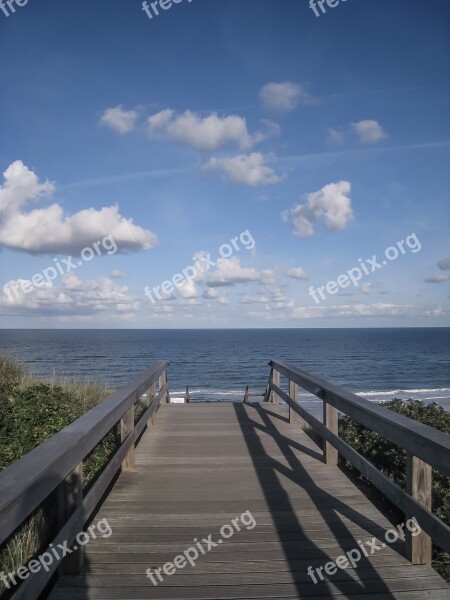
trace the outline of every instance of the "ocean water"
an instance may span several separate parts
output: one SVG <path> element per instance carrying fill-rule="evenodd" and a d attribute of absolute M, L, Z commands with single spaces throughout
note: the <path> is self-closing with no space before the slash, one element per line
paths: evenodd
<path fill-rule="evenodd" d="M 188 384 L 192 401 L 242 401 L 246 384 L 254 392 L 263 392 L 269 373 L 268 361 L 272 358 L 284 360 L 373 401 L 410 397 L 428 402 L 435 401 L 450 410 L 450 328 L 422 328 L 418 329 L 340 329 L 188 330 L 0 330 L 0 351 L 14 355 L 30 367 L 38 377 L 45 378 L 55 374 L 98 381 L 116 389 L 156 361 L 164 358 L 171 362 L 168 377 L 172 396 L 182 396 Z M 305 392 L 299 396 L 316 414 L 322 404 Z"/>

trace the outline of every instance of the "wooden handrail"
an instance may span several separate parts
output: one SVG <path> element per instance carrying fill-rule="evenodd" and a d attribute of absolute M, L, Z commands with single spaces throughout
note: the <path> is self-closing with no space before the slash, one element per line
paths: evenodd
<path fill-rule="evenodd" d="M 450 477 L 450 436 L 431 427 L 389 410 L 378 404 L 374 403 L 335 385 L 286 363 L 272 360 L 268 363 L 275 370 L 333 407 L 381 435 L 385 438 L 426 462 L 435 469 Z"/>
<path fill-rule="evenodd" d="M 264 401 L 269 401 L 275 394 L 289 405 L 290 423 L 294 422 L 291 416 L 295 413 L 324 439 L 324 461 L 328 464 L 337 464 L 338 453 L 345 457 L 354 467 L 410 518 L 415 517 L 423 532 L 418 536 L 407 536 L 407 555 L 413 564 L 431 564 L 431 540 L 450 553 L 450 528 L 430 511 L 432 489 L 431 468 L 450 476 L 450 436 L 433 428 L 396 413 L 284 362 L 270 360 L 271 371 Z M 407 451 L 407 484 L 405 492 L 338 436 L 338 410 Z M 296 386 L 300 386 L 323 401 L 323 424 L 298 404 Z M 279 374 L 289 378 L 289 395 L 279 387 Z"/>
<path fill-rule="evenodd" d="M 118 471 L 133 468 L 135 443 L 148 423 L 152 420 L 161 402 L 170 402 L 167 372 L 169 361 L 160 361 L 139 375 L 121 389 L 111 395 L 105 400 L 0 473 L 0 545 L 9 538 L 20 526 L 54 491 L 58 490 L 59 512 L 59 532 L 52 542 L 55 546 L 65 540 L 70 545 L 86 523 Z M 121 444 L 86 496 L 82 496 L 82 464 L 84 459 L 119 421 L 121 428 Z M 14 594 L 13 599 L 37 597 L 57 568 L 61 566 L 56 561 L 47 572 L 42 570 L 26 579 Z M 147 392 L 147 407 L 138 422 L 134 425 L 134 406 Z M 69 573 L 76 573 L 81 565 L 80 557 L 72 554 L 65 565 Z M 157 395 L 155 386 L 159 383 L 160 388 Z"/>

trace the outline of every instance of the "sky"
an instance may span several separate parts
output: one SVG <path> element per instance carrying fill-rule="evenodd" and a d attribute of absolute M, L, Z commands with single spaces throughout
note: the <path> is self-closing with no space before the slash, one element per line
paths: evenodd
<path fill-rule="evenodd" d="M 449 160 L 450 148 L 450 3 L 446 0 L 329 0 L 332 5 L 304 0 L 166 0 L 143 7 L 141 0 L 25 0 L 0 6 L 0 328 L 92 328 L 431 327 L 450 326 Z"/>

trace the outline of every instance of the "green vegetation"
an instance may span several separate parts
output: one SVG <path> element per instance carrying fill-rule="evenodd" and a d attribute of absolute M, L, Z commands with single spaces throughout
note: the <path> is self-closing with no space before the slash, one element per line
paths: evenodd
<path fill-rule="evenodd" d="M 0 355 L 0 471 L 4 469 L 105 399 L 112 392 L 106 388 L 93 383 L 64 379 L 53 379 L 46 382 L 38 381 L 17 361 L 7 356 Z M 0 571 L 10 572 L 15 571 L 44 549 L 54 531 L 54 497 L 50 499 L 28 520 L 0 550 Z M 89 488 L 106 465 L 118 446 L 120 438 L 117 427 L 110 431 L 85 460 L 83 473 L 85 490 Z M 0 593 L 5 589 L 0 582 Z"/>
<path fill-rule="evenodd" d="M 342 417 L 339 421 L 339 435 L 350 445 L 388 477 L 398 484 L 404 490 L 406 486 L 406 452 L 367 428 L 348 417 Z M 406 402 L 397 399 L 383 403 L 384 407 L 394 411 L 446 433 L 450 435 L 450 413 L 435 403 L 426 406 L 422 401 L 412 400 Z M 450 526 L 450 478 L 433 470 L 433 499 L 432 512 Z M 434 546 L 433 551 L 433 566 L 446 580 L 450 581 L 450 555 Z M 375 489 L 357 470 L 341 457 L 341 465 L 361 482 L 373 497 Z M 394 508 L 386 499 L 383 503 L 384 509 L 397 519 L 398 517 Z"/>

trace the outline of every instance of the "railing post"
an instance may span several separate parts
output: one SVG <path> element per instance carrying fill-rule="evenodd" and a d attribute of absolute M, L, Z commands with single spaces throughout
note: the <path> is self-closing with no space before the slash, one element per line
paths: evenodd
<path fill-rule="evenodd" d="M 159 379 L 159 385 L 161 390 L 165 385 L 166 385 L 168 381 L 167 376 L 167 372 L 168 371 L 164 370 Z M 169 390 L 167 390 L 167 392 L 165 396 L 165 403 L 170 403 L 170 397 Z"/>
<path fill-rule="evenodd" d="M 289 395 L 292 400 L 296 403 L 298 402 L 298 385 L 294 382 L 290 380 L 289 381 Z M 297 414 L 290 406 L 289 408 L 289 420 L 290 424 L 298 423 L 299 419 Z"/>
<path fill-rule="evenodd" d="M 273 371 L 272 378 L 273 383 L 279 387 L 280 387 L 280 373 L 274 369 Z M 270 397 L 270 402 L 272 403 L 276 403 L 277 401 L 278 396 L 272 389 Z"/>
<path fill-rule="evenodd" d="M 149 389 L 147 393 L 147 408 L 152 403 L 156 396 L 156 384 L 154 383 Z M 147 424 L 148 427 L 155 425 L 156 421 L 156 416 L 157 410 L 156 408 Z"/>
<path fill-rule="evenodd" d="M 411 454 L 407 454 L 407 469 L 406 492 L 427 509 L 431 511 L 432 505 L 432 470 L 431 466 Z M 432 561 L 432 541 L 429 535 L 422 531 L 417 535 L 413 537 L 410 531 L 406 532 L 406 555 L 413 565 L 431 565 Z M 414 518 L 414 515 L 408 515 L 409 518 Z"/>
<path fill-rule="evenodd" d="M 121 432 L 121 442 L 123 443 L 128 436 L 133 433 L 134 427 L 135 408 L 133 403 L 131 408 L 124 414 L 121 420 L 120 426 Z M 122 463 L 122 470 L 124 471 L 133 470 L 135 466 L 135 447 L 133 443 L 128 452 Z"/>
<path fill-rule="evenodd" d="M 68 520 L 77 509 L 81 506 L 83 499 L 83 463 L 80 463 L 65 479 L 59 486 L 57 492 L 57 516 L 59 529 L 62 529 Z M 83 547 L 79 545 L 79 547 L 66 557 L 61 563 L 59 570 L 60 575 L 80 575 L 83 563 Z"/>
<path fill-rule="evenodd" d="M 333 434 L 338 435 L 338 412 L 336 408 L 331 405 L 324 399 L 323 402 L 323 423 Z M 323 446 L 324 462 L 329 465 L 338 465 L 338 451 L 330 443 L 323 439 Z"/>
<path fill-rule="evenodd" d="M 271 384 L 273 380 L 273 376 L 274 370 L 275 369 L 271 368 L 269 376 L 268 382 L 264 396 L 263 402 L 269 402 L 271 395 L 270 384 Z"/>

